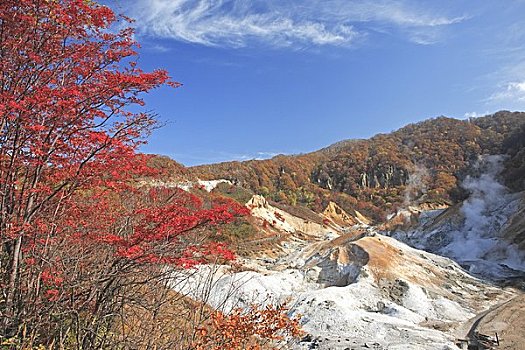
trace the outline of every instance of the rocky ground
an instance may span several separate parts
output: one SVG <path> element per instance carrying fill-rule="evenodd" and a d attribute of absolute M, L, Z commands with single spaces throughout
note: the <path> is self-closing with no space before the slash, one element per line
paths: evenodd
<path fill-rule="evenodd" d="M 242 307 L 254 303 L 270 303 L 287 302 L 292 316 L 300 316 L 302 325 L 308 336 L 291 347 L 298 349 L 355 349 L 364 348 L 387 349 L 455 349 L 455 331 L 467 320 L 486 307 L 512 298 L 517 293 L 512 288 L 504 289 L 493 286 L 471 276 L 451 260 L 411 248 L 389 237 L 374 235 L 355 239 L 336 239 L 327 243 L 317 242 L 304 243 L 302 249 L 298 247 L 291 248 L 289 253 L 274 261 L 252 259 L 243 262 L 248 271 L 233 272 L 227 267 L 203 267 L 183 286 L 178 290 L 197 299 L 205 300 L 214 307 L 227 311 L 234 307 Z M 208 280 L 207 288 L 194 289 L 196 285 L 205 286 Z"/>
<path fill-rule="evenodd" d="M 472 326 L 471 331 L 492 336 L 498 335 L 499 344 L 498 349 L 506 350 L 517 349 L 525 349 L 525 295 L 522 294 L 482 314 L 477 323 Z"/>
<path fill-rule="evenodd" d="M 273 206 L 260 196 L 256 196 L 247 203 L 253 216 L 270 223 L 279 234 L 277 239 L 268 236 L 260 248 L 239 259 L 240 267 L 234 269 L 227 266 L 203 266 L 184 275 L 174 275 L 172 287 L 179 292 L 224 311 L 253 304 L 288 303 L 290 316 L 299 317 L 307 335 L 302 339 L 284 347 L 294 349 L 458 349 L 458 339 L 472 340 L 480 334 L 494 337 L 497 331 L 501 349 L 523 349 L 522 322 L 525 309 L 521 276 L 525 273 L 520 247 L 507 238 L 510 226 L 517 236 L 524 230 L 515 224 L 522 209 L 520 195 L 514 194 L 494 203 L 494 216 L 489 215 L 492 207 L 483 207 L 483 225 L 470 222 L 460 205 L 444 211 L 411 210 L 418 216 L 409 218 L 408 224 L 389 231 L 367 225 L 366 218 L 345 213 L 333 206 L 326 214 L 295 212 Z M 468 252 L 475 260 L 462 259 L 457 253 L 465 250 L 467 239 L 477 239 L 481 246 L 474 252 Z M 466 224 L 470 236 L 457 236 L 465 232 Z"/>

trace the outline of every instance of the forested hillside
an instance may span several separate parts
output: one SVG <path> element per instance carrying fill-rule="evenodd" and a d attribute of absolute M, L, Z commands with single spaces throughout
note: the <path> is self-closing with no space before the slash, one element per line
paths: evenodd
<path fill-rule="evenodd" d="M 506 154 L 504 177 L 508 186 L 515 190 L 524 190 L 525 160 L 525 113 L 502 111 L 485 117 L 462 120 L 440 117 L 409 125 L 389 134 L 379 134 L 367 140 L 346 140 L 310 154 L 287 156 L 281 155 L 268 160 L 255 160 L 243 162 L 230 162 L 194 167 L 187 170 L 193 175 L 208 179 L 224 178 L 278 202 L 304 205 L 320 212 L 330 201 L 335 201 L 345 209 L 355 208 L 364 212 L 377 220 L 381 220 L 385 214 L 410 203 L 450 203 L 462 199 L 464 194 L 458 186 L 468 173 L 470 168 L 482 154 Z"/>

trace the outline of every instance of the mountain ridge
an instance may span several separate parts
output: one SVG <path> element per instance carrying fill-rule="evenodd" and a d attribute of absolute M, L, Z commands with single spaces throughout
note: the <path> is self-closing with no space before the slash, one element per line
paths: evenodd
<path fill-rule="evenodd" d="M 308 207 L 318 212 L 322 211 L 330 202 L 334 202 L 347 211 L 358 210 L 378 222 L 383 221 L 388 213 L 392 213 L 411 202 L 422 203 L 445 203 L 452 204 L 464 199 L 465 195 L 460 186 L 479 156 L 486 154 L 502 154 L 506 156 L 504 177 L 507 186 L 516 191 L 525 189 L 525 183 L 522 179 L 525 172 L 525 113 L 501 111 L 487 116 L 462 120 L 442 116 L 407 125 L 390 133 L 377 134 L 369 139 L 343 140 L 316 151 L 297 155 L 281 155 L 264 160 L 235 161 L 189 167 L 185 170 L 192 176 L 207 180 L 226 179 L 233 183 L 277 202 Z"/>

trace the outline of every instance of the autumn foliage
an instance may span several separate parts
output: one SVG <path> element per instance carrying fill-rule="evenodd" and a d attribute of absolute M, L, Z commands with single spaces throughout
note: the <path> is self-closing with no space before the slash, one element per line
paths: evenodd
<path fill-rule="evenodd" d="M 52 348 L 112 348 L 116 338 L 115 322 L 126 306 L 140 298 L 146 284 L 165 285 L 169 269 L 186 268 L 205 262 L 227 261 L 235 258 L 225 245 L 213 241 L 215 227 L 248 213 L 246 209 L 232 201 L 216 196 L 200 198 L 175 188 L 151 188 L 146 179 L 161 175 L 149 165 L 152 158 L 134 153 L 156 123 L 154 116 L 142 110 L 144 103 L 139 95 L 162 85 L 179 86 L 162 70 L 144 72 L 137 65 L 133 31 L 125 26 L 129 19 L 117 17 L 108 7 L 87 0 L 2 0 L 0 4 L 0 299 L 0 338 L 13 347 L 24 348 L 40 345 Z"/>
<path fill-rule="evenodd" d="M 64 256 L 55 256 L 55 244 L 64 239 L 68 228 L 63 224 L 85 214 L 79 211 L 74 199 L 79 193 L 91 191 L 96 198 L 96 189 L 115 186 L 123 180 L 114 171 L 121 165 L 125 165 L 121 174 L 142 170 L 126 161 L 134 152 L 139 137 L 155 123 L 148 114 L 128 112 L 124 107 L 142 103 L 137 94 L 169 82 L 166 72 L 143 73 L 131 60 L 126 64 L 122 61 L 134 55 L 132 33 L 129 29 L 113 33 L 108 29 L 117 19 L 109 8 L 84 1 L 6 1 L 0 2 L 0 70 L 2 74 L 0 97 L 0 122 L 2 133 L 0 152 L 0 236 L 2 240 L 2 316 L 3 336 L 14 336 L 32 315 L 27 309 L 30 301 L 34 306 L 44 297 L 53 302 L 61 296 L 57 288 L 63 281 L 59 266 L 64 264 Z"/>
<path fill-rule="evenodd" d="M 480 154 L 506 154 L 510 157 L 505 163 L 508 186 L 519 191 L 525 189 L 525 185 L 522 180 L 525 166 L 522 138 L 525 121 L 525 113 L 502 111 L 489 116 L 464 120 L 440 117 L 409 125 L 388 134 L 379 134 L 369 139 L 350 140 L 342 141 L 315 152 L 291 156 L 280 155 L 268 160 L 254 160 L 242 162 L 230 162 L 193 167 L 187 170 L 201 177 L 224 178 L 277 202 L 306 206 L 318 212 L 323 211 L 331 200 L 349 212 L 356 209 L 379 222 L 385 220 L 386 215 L 407 204 L 428 203 L 452 203 L 462 199 L 464 194 L 459 187 Z"/>
<path fill-rule="evenodd" d="M 200 350 L 258 350 L 263 349 L 266 344 L 271 341 L 283 341 L 287 338 L 296 338 L 302 335 L 303 333 L 299 325 L 298 319 L 291 319 L 286 316 L 286 308 L 283 306 L 277 306 L 269 305 L 263 308 L 253 305 L 248 310 L 242 309 L 236 309 L 227 314 L 217 311 L 213 313 L 208 321 L 199 329 L 193 348 Z"/>

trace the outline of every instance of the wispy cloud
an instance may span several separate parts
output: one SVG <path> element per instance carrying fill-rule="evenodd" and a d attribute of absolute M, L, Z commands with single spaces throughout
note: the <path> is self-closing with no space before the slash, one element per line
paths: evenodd
<path fill-rule="evenodd" d="M 517 81 L 515 82 L 510 82 L 505 84 L 500 90 L 495 92 L 489 97 L 488 101 L 494 101 L 499 102 L 497 101 L 508 102 L 525 102 L 525 81 Z"/>
<path fill-rule="evenodd" d="M 350 46 L 363 38 L 376 27 L 393 27 L 406 31 L 408 39 L 419 44 L 429 44 L 435 42 L 437 28 L 461 22 L 466 17 L 441 15 L 436 9 L 418 8 L 407 1 L 353 0 L 304 0 L 296 2 L 273 0 L 255 0 L 251 1 L 237 0 L 130 0 L 129 4 L 132 16 L 136 17 L 139 33 L 156 37 L 169 38 L 185 42 L 213 46 L 243 47 L 255 42 L 277 47 L 305 46 L 314 45 Z M 434 30 L 427 33 L 425 28 Z"/>
<path fill-rule="evenodd" d="M 251 40 L 259 40 L 277 46 L 289 46 L 297 42 L 324 45 L 328 44 L 335 45 L 352 42 L 359 35 L 352 26 L 339 23 L 325 23 L 283 15 L 276 11 L 262 12 L 240 1 L 206 0 L 139 0 L 134 12 L 139 18 L 138 22 L 140 31 L 155 36 L 211 46 L 226 46 L 239 47 L 244 46 Z"/>
<path fill-rule="evenodd" d="M 145 50 L 162 53 L 169 52 L 170 50 L 171 49 L 166 46 L 157 44 L 152 44 L 154 45 L 146 45 L 144 48 Z"/>
<path fill-rule="evenodd" d="M 172 153 L 168 155 L 173 158 L 173 159 L 179 161 L 188 166 L 223 162 L 230 161 L 238 161 L 259 160 L 268 159 L 281 154 L 286 154 L 283 152 L 261 151 L 238 153 L 223 151 L 205 151 L 203 150 L 199 151 L 197 150 L 191 153 Z"/>
<path fill-rule="evenodd" d="M 285 154 L 282 152 L 257 152 L 256 155 L 257 155 L 256 159 L 262 159 L 271 158 L 281 154 Z"/>
<path fill-rule="evenodd" d="M 448 16 L 440 14 L 440 10 L 434 7 L 423 7 L 416 2 L 405 1 L 401 0 L 394 1 L 368 0 L 328 0 L 326 1 L 315 1 L 316 5 L 326 10 L 321 10 L 325 12 L 330 11 L 333 16 L 346 18 L 351 21 L 358 22 L 375 22 L 394 25 L 401 27 L 437 27 L 460 23 L 469 17 L 464 15 L 456 16 Z M 326 9 L 337 9 L 335 11 Z"/>

